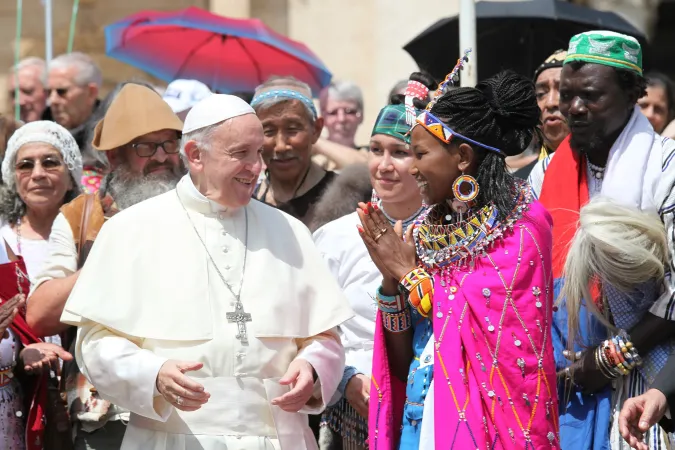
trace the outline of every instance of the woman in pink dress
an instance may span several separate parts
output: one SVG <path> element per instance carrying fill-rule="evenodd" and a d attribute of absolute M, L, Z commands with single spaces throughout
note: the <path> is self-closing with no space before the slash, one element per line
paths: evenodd
<path fill-rule="evenodd" d="M 556 379 L 550 331 L 553 303 L 551 269 L 551 216 L 533 199 L 528 186 L 509 175 L 504 158 L 522 152 L 532 138 L 540 117 L 532 82 L 512 72 L 503 72 L 471 88 L 450 89 L 417 118 L 410 138 L 415 159 L 410 171 L 417 181 L 426 204 L 431 205 L 403 235 L 400 225 L 393 229 L 376 207 L 364 204 L 359 211 L 362 223 L 359 231 L 384 280 L 377 292 L 378 313 L 369 417 L 370 449 L 559 449 Z M 439 87 L 439 93 L 454 78 L 462 62 Z M 422 406 L 424 414 L 412 420 L 409 411 Z M 422 385 L 415 379 L 420 370 L 428 370 Z"/>

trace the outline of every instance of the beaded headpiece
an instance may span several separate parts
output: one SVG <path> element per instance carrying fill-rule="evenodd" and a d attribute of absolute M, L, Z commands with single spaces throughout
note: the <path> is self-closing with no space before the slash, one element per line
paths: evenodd
<path fill-rule="evenodd" d="M 415 126 L 421 126 L 447 145 L 455 137 L 459 138 L 470 143 L 504 156 L 504 153 L 499 149 L 479 142 L 463 135 L 455 131 L 433 114 L 430 111 L 437 101 L 442 95 L 447 86 L 454 84 L 459 80 L 459 72 L 469 60 L 468 55 L 472 49 L 467 49 L 464 53 L 463 57 L 459 59 L 456 65 L 452 70 L 439 85 L 434 98 L 427 106 L 426 110 L 417 116 Z"/>
<path fill-rule="evenodd" d="M 468 56 L 472 49 L 466 49 L 462 57 L 458 59 L 457 63 L 450 73 L 448 73 L 443 81 L 439 84 L 433 99 L 429 103 L 425 109 L 430 110 L 437 101 L 443 94 L 445 89 L 449 85 L 455 85 L 459 80 L 459 72 L 463 69 L 465 65 L 469 60 Z"/>
<path fill-rule="evenodd" d="M 415 120 L 417 113 L 413 102 L 415 98 L 422 100 L 427 99 L 429 92 L 429 88 L 419 81 L 409 80 L 405 92 L 405 109 L 406 113 L 405 117 L 407 125 L 411 127 L 415 124 Z"/>

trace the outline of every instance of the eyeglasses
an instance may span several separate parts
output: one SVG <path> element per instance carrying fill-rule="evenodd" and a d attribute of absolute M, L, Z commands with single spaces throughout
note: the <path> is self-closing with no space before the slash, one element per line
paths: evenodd
<path fill-rule="evenodd" d="M 57 95 L 62 98 L 66 96 L 71 87 L 67 87 L 65 88 L 46 89 L 45 91 L 48 99 L 49 98 L 50 98 L 52 94 L 52 92 L 56 92 Z"/>
<path fill-rule="evenodd" d="M 345 116 L 358 116 L 362 113 L 359 109 L 351 108 L 346 108 L 342 107 L 344 108 L 337 108 L 334 110 L 330 111 L 326 111 L 325 115 L 330 116 L 337 116 L 341 110 Z"/>
<path fill-rule="evenodd" d="M 24 159 L 17 162 L 14 169 L 22 175 L 27 175 L 32 173 L 37 165 L 41 165 L 42 169 L 48 172 L 55 172 L 60 171 L 64 164 L 61 160 L 55 157 L 46 157 L 41 160 Z"/>
<path fill-rule="evenodd" d="M 129 145 L 136 151 L 137 156 L 146 158 L 151 157 L 156 153 L 158 148 L 162 148 L 166 154 L 175 154 L 179 152 L 180 146 L 180 140 L 177 139 L 169 140 L 160 143 L 152 142 L 142 142 Z"/>

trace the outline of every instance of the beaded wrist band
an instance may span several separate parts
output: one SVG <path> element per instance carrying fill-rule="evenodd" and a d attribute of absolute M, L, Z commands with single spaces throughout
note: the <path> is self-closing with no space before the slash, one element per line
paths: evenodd
<path fill-rule="evenodd" d="M 412 322 L 410 310 L 407 308 L 399 312 L 395 313 L 388 313 L 382 312 L 383 323 L 386 330 L 393 333 L 400 333 L 406 331 L 412 327 Z"/>
<path fill-rule="evenodd" d="M 404 310 L 406 306 L 404 297 L 402 293 L 394 296 L 387 296 L 382 293 L 382 285 L 377 289 L 376 293 L 377 307 L 384 313 L 396 313 Z"/>
<path fill-rule="evenodd" d="M 627 333 L 622 329 L 618 335 L 603 342 L 595 351 L 595 359 L 598 369 L 602 372 L 604 376 L 610 379 L 628 375 L 632 369 L 642 364 L 642 360 L 639 355 L 637 350 L 632 343 Z"/>
<path fill-rule="evenodd" d="M 433 279 L 423 268 L 415 268 L 403 277 L 399 282 L 402 288 L 408 292 L 408 301 L 423 317 L 427 316 L 432 307 L 432 299 L 434 286 Z"/>

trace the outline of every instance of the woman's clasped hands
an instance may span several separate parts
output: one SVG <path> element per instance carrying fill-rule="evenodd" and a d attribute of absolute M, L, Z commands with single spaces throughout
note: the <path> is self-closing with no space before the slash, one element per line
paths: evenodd
<path fill-rule="evenodd" d="M 357 227 L 371 258 L 384 277 L 398 282 L 404 276 L 416 267 L 416 256 L 412 233 L 413 229 L 410 225 L 403 238 L 402 222 L 398 221 L 393 228 L 378 206 L 370 203 L 359 203 L 358 213 L 362 225 Z"/>

